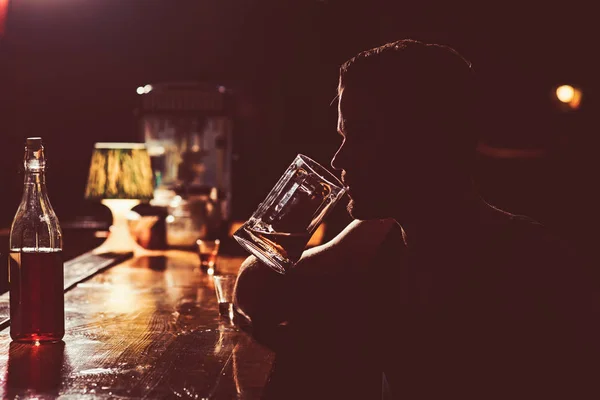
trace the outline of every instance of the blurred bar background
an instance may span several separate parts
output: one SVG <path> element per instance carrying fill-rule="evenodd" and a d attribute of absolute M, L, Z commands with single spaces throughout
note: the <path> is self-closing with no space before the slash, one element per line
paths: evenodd
<path fill-rule="evenodd" d="M 326 165 L 337 148 L 335 97 L 339 64 L 358 52 L 403 37 L 452 45 L 475 65 L 484 95 L 476 179 L 483 195 L 490 203 L 510 211 L 531 216 L 587 250 L 598 238 L 598 124 L 597 119 L 598 65 L 594 62 L 598 33 L 586 10 L 565 6 L 558 10 L 491 5 L 487 11 L 453 9 L 453 30 L 440 20 L 449 10 L 434 9 L 435 19 L 422 15 L 407 2 L 396 6 L 381 2 L 316 1 L 202 1 L 0 0 L 0 228 L 7 232 L 19 202 L 22 186 L 22 149 L 26 136 L 43 136 L 47 152 L 49 196 L 65 230 L 110 225 L 110 212 L 99 203 L 84 200 L 84 191 L 95 142 L 146 142 L 159 174 L 155 182 L 179 190 L 178 194 L 212 195 L 219 199 L 223 218 L 230 222 L 246 220 L 296 155 L 301 152 Z M 327 240 L 350 220 L 342 206 L 328 220 Z M 220 189 L 217 194 L 203 192 L 208 186 Z M 168 155 L 179 161 L 164 166 Z"/>

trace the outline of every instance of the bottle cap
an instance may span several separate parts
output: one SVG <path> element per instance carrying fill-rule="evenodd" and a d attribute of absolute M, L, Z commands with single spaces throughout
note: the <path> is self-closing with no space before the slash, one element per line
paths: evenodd
<path fill-rule="evenodd" d="M 41 148 L 42 146 L 42 138 L 40 137 L 30 137 L 26 139 L 26 146 L 32 150 L 36 150 Z"/>

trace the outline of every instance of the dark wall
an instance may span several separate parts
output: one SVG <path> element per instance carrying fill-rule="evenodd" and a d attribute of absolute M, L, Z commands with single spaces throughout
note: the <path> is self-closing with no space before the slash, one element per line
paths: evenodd
<path fill-rule="evenodd" d="M 237 217 L 243 218 L 252 212 L 296 153 L 302 152 L 326 164 L 340 141 L 335 132 L 335 106 L 329 106 L 335 94 L 338 66 L 357 52 L 392 40 L 407 37 L 451 45 L 474 63 L 486 95 L 483 140 L 496 146 L 552 149 L 548 157 L 533 160 L 481 159 L 477 173 L 482 191 L 490 201 L 518 212 L 527 213 L 574 236 L 591 237 L 596 220 L 594 188 L 598 167 L 595 153 L 597 127 L 595 98 L 598 88 L 593 57 L 594 24 L 586 22 L 587 11 L 574 8 L 543 15 L 536 10 L 493 8 L 464 12 L 436 8 L 435 19 L 421 15 L 404 3 L 331 1 L 139 1 L 59 0 L 50 2 L 11 1 L 5 37 L 0 41 L 0 177 L 2 185 L 0 226 L 8 226 L 18 203 L 21 188 L 20 161 L 25 136 L 40 135 L 45 139 L 49 160 L 48 176 L 51 199 L 61 219 L 68 220 L 88 211 L 82 196 L 93 142 L 136 140 L 134 109 L 137 105 L 136 87 L 151 81 L 199 80 L 223 83 L 234 90 L 240 103 L 235 136 L 239 155 L 235 181 L 244 196 L 233 199 Z M 578 113 L 560 113 L 551 98 L 552 87 L 566 81 L 584 87 L 584 101 Z M 457 29 L 450 29 L 438 16 L 451 16 Z"/>

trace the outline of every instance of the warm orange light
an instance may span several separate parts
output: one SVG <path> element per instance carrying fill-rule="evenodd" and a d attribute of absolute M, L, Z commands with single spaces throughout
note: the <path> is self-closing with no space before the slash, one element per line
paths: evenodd
<path fill-rule="evenodd" d="M 104 303 L 104 309 L 109 312 L 118 313 L 126 313 L 130 312 L 136 308 L 137 293 L 134 286 L 126 284 L 116 284 L 108 286 L 109 290 L 107 293 L 107 297 Z"/>
<path fill-rule="evenodd" d="M 579 106 L 581 102 L 581 91 L 577 89 L 575 89 L 574 95 L 572 100 L 569 102 L 569 106 L 573 109 L 577 109 Z"/>
<path fill-rule="evenodd" d="M 559 100 L 564 103 L 568 103 L 572 101 L 575 95 L 575 90 L 572 86 L 568 85 L 560 85 L 556 90 L 556 95 Z"/>
<path fill-rule="evenodd" d="M 229 237 L 232 237 L 235 232 L 240 228 L 241 228 L 244 223 L 244 221 L 233 221 L 231 224 L 229 231 Z"/>
<path fill-rule="evenodd" d="M 580 106 L 582 93 L 581 94 L 581 90 L 570 85 L 562 85 L 556 88 L 556 95 L 559 101 L 568 105 L 572 109 L 576 109 Z"/>
<path fill-rule="evenodd" d="M 322 244 L 325 233 L 326 225 L 325 223 L 321 223 L 316 230 L 312 236 L 307 244 L 308 247 L 311 247 L 316 246 Z"/>
<path fill-rule="evenodd" d="M 8 6 L 9 0 L 0 0 L 0 37 L 2 37 L 5 31 L 7 12 L 8 14 Z"/>

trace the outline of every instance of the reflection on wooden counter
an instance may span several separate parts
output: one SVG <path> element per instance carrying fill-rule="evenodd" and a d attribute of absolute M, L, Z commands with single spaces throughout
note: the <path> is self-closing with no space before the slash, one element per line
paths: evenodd
<path fill-rule="evenodd" d="M 5 356 L 0 359 L 0 376 L 5 381 L 0 392 L 6 397 L 41 395 L 52 397 L 64 396 L 89 396 L 129 398 L 190 398 L 233 399 L 242 394 L 247 398 L 259 398 L 269 373 L 273 357 L 272 353 L 238 329 L 233 328 L 219 317 L 212 277 L 200 271 L 197 253 L 165 250 L 161 255 L 130 259 L 78 284 L 65 294 L 66 334 L 63 343 L 32 345 L 11 343 L 7 328 L 0 333 L 0 349 Z M 224 272 L 235 273 L 243 259 L 219 257 L 219 269 Z"/>

